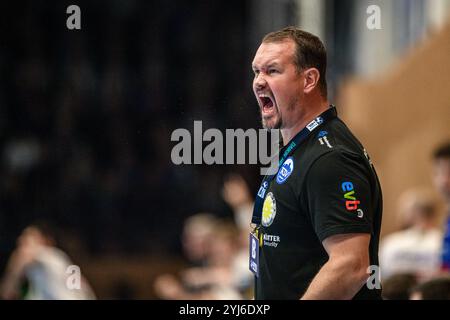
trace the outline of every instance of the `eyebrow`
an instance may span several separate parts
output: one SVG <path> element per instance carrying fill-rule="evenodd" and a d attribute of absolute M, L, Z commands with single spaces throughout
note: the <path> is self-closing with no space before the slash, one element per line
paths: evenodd
<path fill-rule="evenodd" d="M 263 64 L 262 68 L 267 68 L 265 69 L 272 67 L 278 67 L 279 65 L 279 63 L 275 61 L 273 61 L 267 64 Z M 252 68 L 253 70 L 258 69 L 260 69 L 254 64 L 252 64 Z"/>
<path fill-rule="evenodd" d="M 279 66 L 278 62 L 274 62 L 276 61 L 270 63 L 265 67 L 267 68 L 274 67 L 278 67 Z"/>

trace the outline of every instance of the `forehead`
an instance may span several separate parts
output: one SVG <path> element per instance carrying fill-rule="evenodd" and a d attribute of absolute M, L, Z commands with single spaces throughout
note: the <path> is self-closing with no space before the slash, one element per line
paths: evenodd
<path fill-rule="evenodd" d="M 259 47 L 255 55 L 252 65 L 257 66 L 261 66 L 272 62 L 287 63 L 293 62 L 293 59 L 295 51 L 295 44 L 291 39 L 288 39 L 277 42 L 263 42 Z"/>

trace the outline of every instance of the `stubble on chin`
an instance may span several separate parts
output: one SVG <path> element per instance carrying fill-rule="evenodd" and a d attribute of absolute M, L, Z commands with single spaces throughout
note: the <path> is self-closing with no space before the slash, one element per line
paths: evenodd
<path fill-rule="evenodd" d="M 270 124 L 269 126 L 269 123 L 271 123 L 272 118 L 266 119 L 265 120 L 263 116 L 261 122 L 262 122 L 262 126 L 263 128 L 268 130 L 277 129 L 281 129 L 282 123 L 281 119 L 279 117 L 274 124 Z"/>

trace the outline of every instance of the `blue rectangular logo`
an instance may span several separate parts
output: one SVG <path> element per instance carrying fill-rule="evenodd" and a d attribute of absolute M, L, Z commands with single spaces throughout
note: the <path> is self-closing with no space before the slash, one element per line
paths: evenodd
<path fill-rule="evenodd" d="M 251 233 L 249 238 L 250 242 L 249 264 L 249 268 L 251 272 L 255 274 L 258 278 L 259 274 L 259 241 L 257 237 L 254 233 Z"/>

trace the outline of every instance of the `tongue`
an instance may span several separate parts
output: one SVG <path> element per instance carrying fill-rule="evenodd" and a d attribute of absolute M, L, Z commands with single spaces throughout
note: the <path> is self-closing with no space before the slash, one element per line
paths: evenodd
<path fill-rule="evenodd" d="M 269 112 L 273 107 L 273 103 L 270 99 L 263 107 L 263 111 L 265 112 Z"/>

